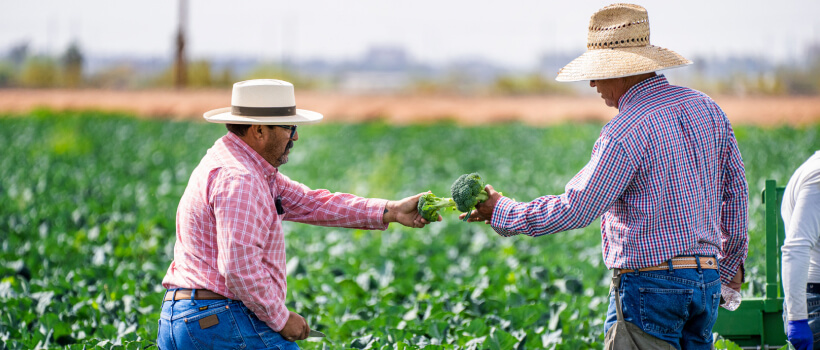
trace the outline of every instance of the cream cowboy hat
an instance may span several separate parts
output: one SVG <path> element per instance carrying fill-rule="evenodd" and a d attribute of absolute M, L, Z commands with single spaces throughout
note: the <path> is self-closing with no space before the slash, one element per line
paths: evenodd
<path fill-rule="evenodd" d="M 591 17 L 588 34 L 587 51 L 561 69 L 555 80 L 564 82 L 573 81 L 606 79 L 630 76 L 689 65 L 691 61 L 670 50 L 649 44 L 650 33 L 647 10 L 639 5 L 627 4 L 613 4 L 599 10 Z"/>
<path fill-rule="evenodd" d="M 285 81 L 270 79 L 257 79 L 238 82 L 233 85 L 231 107 L 217 109 L 204 113 L 204 118 L 209 122 L 216 123 L 239 124 L 274 125 L 300 125 L 318 123 L 323 117 L 321 113 L 295 108 L 295 98 L 293 85 Z"/>

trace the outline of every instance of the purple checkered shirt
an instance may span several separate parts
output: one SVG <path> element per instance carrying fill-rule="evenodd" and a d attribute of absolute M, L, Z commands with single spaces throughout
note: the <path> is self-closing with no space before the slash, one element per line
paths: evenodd
<path fill-rule="evenodd" d="M 494 210 L 491 225 L 502 236 L 521 234 L 536 236 L 585 227 L 600 216 L 601 222 L 603 257 L 608 268 L 623 268 L 634 269 L 654 266 L 678 255 L 713 255 L 719 258 L 722 283 L 727 284 L 745 261 L 748 249 L 747 218 L 748 191 L 743 163 L 730 122 L 714 101 L 704 94 L 694 90 L 669 84 L 662 74 L 633 86 L 619 101 L 619 114 L 604 126 L 593 148 L 590 162 L 567 184 L 564 194 L 543 196 L 527 203 L 501 197 Z"/>

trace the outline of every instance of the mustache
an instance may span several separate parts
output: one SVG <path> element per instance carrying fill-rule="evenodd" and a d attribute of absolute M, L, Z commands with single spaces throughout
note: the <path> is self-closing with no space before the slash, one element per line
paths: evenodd
<path fill-rule="evenodd" d="M 293 141 L 291 139 L 286 146 L 286 150 L 287 150 L 291 149 L 294 145 Z"/>

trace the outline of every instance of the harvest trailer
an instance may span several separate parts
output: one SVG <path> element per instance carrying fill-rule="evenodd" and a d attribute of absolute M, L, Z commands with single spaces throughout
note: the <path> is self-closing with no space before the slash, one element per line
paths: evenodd
<path fill-rule="evenodd" d="M 736 311 L 731 311 L 721 308 L 713 331 L 741 346 L 744 349 L 778 349 L 787 343 L 782 315 L 783 309 L 783 290 L 781 280 L 781 247 L 784 241 L 785 233 L 784 225 L 780 211 L 784 191 L 784 187 L 776 187 L 776 180 L 766 180 L 762 196 L 765 212 L 765 222 L 766 246 L 765 251 L 766 257 L 765 274 L 766 272 L 765 296 L 761 298 L 752 298 L 744 299 Z"/>

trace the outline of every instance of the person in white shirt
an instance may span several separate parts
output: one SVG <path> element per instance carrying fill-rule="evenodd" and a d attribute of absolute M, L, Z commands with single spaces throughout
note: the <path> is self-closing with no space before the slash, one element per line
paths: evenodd
<path fill-rule="evenodd" d="M 820 239 L 820 150 L 816 152 L 794 172 L 786 187 L 781 208 L 781 213 L 784 223 L 786 236 L 782 251 L 782 279 L 785 297 L 784 306 L 784 316 L 787 338 L 797 350 L 820 349 L 820 244 L 817 244 Z"/>

